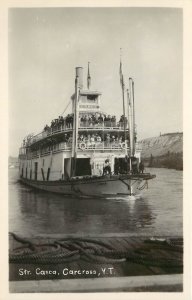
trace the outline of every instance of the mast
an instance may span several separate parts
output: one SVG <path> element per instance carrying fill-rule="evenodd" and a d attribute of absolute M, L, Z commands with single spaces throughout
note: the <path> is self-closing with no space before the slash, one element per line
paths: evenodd
<path fill-rule="evenodd" d="M 126 131 L 125 115 L 125 101 L 124 92 L 125 88 L 124 79 L 122 71 L 122 67 L 121 54 L 121 47 L 120 50 L 120 71 L 119 69 L 120 77 L 120 82 L 122 90 L 122 94 L 123 106 L 123 112 L 124 121 L 123 123 L 124 127 L 124 131 L 125 147 L 125 157 L 127 154 L 127 146 Z"/>
<path fill-rule="evenodd" d="M 132 151 L 132 133 L 131 135 L 132 131 L 132 115 L 131 110 L 132 112 L 131 107 L 131 99 L 130 92 L 127 88 L 127 97 L 128 113 L 128 119 L 129 135 L 129 155 L 130 171 L 131 174 L 132 170 L 132 165 L 131 161 Z"/>
<path fill-rule="evenodd" d="M 132 92 L 131 88 L 129 91 L 127 88 L 127 96 L 128 114 L 128 118 L 129 136 L 129 163 L 130 173 L 132 173 L 132 164 L 133 146 L 133 137 L 132 139 L 133 131 L 133 116 L 132 111 L 133 113 L 132 106 Z M 130 178 L 129 182 L 130 190 L 130 195 L 132 195 L 132 182 Z M 130 79 L 129 82 L 130 84 Z"/>
<path fill-rule="evenodd" d="M 123 124 L 124 128 L 124 132 L 125 146 L 125 156 L 127 153 L 127 147 L 126 134 L 126 130 L 125 115 L 125 106 L 124 91 L 124 84 L 122 87 L 122 92 L 123 106 L 123 112 L 124 120 Z"/>
<path fill-rule="evenodd" d="M 131 117 L 130 121 L 131 125 L 130 134 L 130 138 L 131 152 L 130 150 L 131 157 L 134 157 L 135 155 L 135 116 L 134 99 L 134 83 L 132 78 L 129 78 L 129 82 L 130 98 L 130 117 Z"/>
<path fill-rule="evenodd" d="M 83 83 L 82 82 L 82 69 L 81 67 L 77 67 L 76 69 L 75 88 L 74 102 L 73 111 L 73 135 L 72 146 L 72 150 L 71 169 L 71 175 L 72 177 L 75 176 L 76 172 L 76 160 L 77 156 L 78 134 L 78 107 L 79 93 L 79 89 L 82 88 Z"/>
<path fill-rule="evenodd" d="M 134 82 L 132 78 L 132 99 L 133 105 L 132 103 L 133 108 L 132 106 L 133 112 L 133 156 L 135 156 L 135 148 L 136 150 L 135 143 L 135 131 L 136 127 L 135 122 L 135 107 L 134 92 Z"/>

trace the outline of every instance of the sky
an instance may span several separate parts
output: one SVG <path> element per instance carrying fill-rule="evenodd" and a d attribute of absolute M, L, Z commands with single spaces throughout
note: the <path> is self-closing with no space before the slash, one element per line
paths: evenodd
<path fill-rule="evenodd" d="M 138 140 L 159 135 L 164 133 L 182 131 L 182 95 L 183 77 L 182 70 L 183 66 L 182 39 L 182 9 L 176 8 L 60 8 L 9 8 L 9 23 L 8 27 L 9 49 L 8 53 L 9 67 L 9 155 L 17 156 L 20 145 L 24 137 L 31 133 L 41 132 L 45 125 L 50 124 L 51 120 L 61 115 L 70 100 L 71 96 L 74 92 L 75 67 L 80 66 L 84 67 L 84 84 L 86 88 L 87 66 L 89 60 L 92 83 L 92 88 L 102 92 L 102 100 L 101 104 L 103 111 L 119 116 L 123 113 L 122 95 L 119 76 L 120 48 L 122 48 L 122 55 L 123 71 L 126 87 L 128 87 L 128 78 L 133 77 L 135 86 L 135 105 Z"/>

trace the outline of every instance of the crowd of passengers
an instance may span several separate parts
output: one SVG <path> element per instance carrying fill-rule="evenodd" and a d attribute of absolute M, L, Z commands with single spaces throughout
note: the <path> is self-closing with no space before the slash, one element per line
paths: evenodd
<path fill-rule="evenodd" d="M 51 121 L 51 125 L 50 126 L 46 125 L 44 128 L 44 131 L 48 131 L 52 129 L 55 130 L 57 130 L 65 125 L 67 129 L 68 128 L 72 127 L 73 123 L 73 114 L 69 114 L 64 118 L 63 116 L 59 116 L 58 118 Z"/>
<path fill-rule="evenodd" d="M 124 124 L 124 120 L 127 127 L 127 119 L 126 117 L 124 118 L 124 115 L 121 116 L 119 122 L 116 121 L 116 116 L 107 115 L 102 113 L 88 113 L 86 114 L 82 114 L 79 116 L 80 126 L 85 126 L 87 127 L 96 125 L 103 124 L 103 121 L 109 127 L 115 127 Z M 44 132 L 49 132 L 58 130 L 64 127 L 68 128 L 72 128 L 73 124 L 73 114 L 69 114 L 64 118 L 63 116 L 59 116 L 58 118 L 51 121 L 51 125 L 50 126 L 46 125 L 44 128 Z"/>
<path fill-rule="evenodd" d="M 104 142 L 111 143 L 123 143 L 124 141 L 125 140 L 123 135 L 109 134 L 109 133 L 103 136 L 103 135 L 98 133 L 92 134 L 88 134 L 84 133 L 86 134 L 79 134 L 78 137 L 78 142 L 81 143 L 91 143 L 89 144 L 96 143 L 100 143 L 104 141 Z"/>
<path fill-rule="evenodd" d="M 113 116 L 99 113 L 94 113 L 96 114 L 84 114 L 81 116 L 80 117 L 80 122 L 86 124 L 84 125 L 88 124 L 90 127 L 90 125 L 94 125 L 103 124 L 103 122 L 108 122 L 110 124 L 111 122 L 111 126 L 116 126 L 116 117 L 114 114 Z"/>
<path fill-rule="evenodd" d="M 109 134 L 109 133 L 103 136 L 104 135 L 97 133 L 93 134 L 89 134 L 85 133 L 83 134 L 78 134 L 78 143 L 80 144 L 84 143 L 88 145 L 90 145 L 100 143 L 104 141 L 105 142 L 108 144 L 109 143 L 114 143 L 119 144 L 124 142 L 124 135 Z M 68 133 L 66 133 L 65 135 L 64 133 L 64 138 L 63 142 L 70 143 L 72 142 L 72 134 Z"/>

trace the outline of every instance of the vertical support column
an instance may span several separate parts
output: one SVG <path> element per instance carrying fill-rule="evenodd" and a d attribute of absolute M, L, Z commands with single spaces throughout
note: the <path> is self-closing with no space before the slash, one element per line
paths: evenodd
<path fill-rule="evenodd" d="M 74 105 L 73 114 L 73 137 L 72 148 L 71 167 L 71 175 L 72 177 L 75 176 L 76 170 L 76 164 L 78 140 L 78 118 L 79 120 L 78 113 L 78 109 L 79 93 L 79 89 L 83 87 L 83 80 L 82 75 L 83 69 L 79 67 L 77 67 L 76 70 L 75 89 Z M 79 77 L 80 74 L 80 79 Z"/>
<path fill-rule="evenodd" d="M 134 91 L 134 82 L 132 78 L 132 108 L 133 122 L 133 126 L 132 124 L 133 128 L 133 156 L 135 156 L 135 106 Z"/>
<path fill-rule="evenodd" d="M 64 161 L 65 157 L 65 155 L 63 152 L 62 157 L 62 179 L 64 179 L 64 169 L 65 159 Z"/>

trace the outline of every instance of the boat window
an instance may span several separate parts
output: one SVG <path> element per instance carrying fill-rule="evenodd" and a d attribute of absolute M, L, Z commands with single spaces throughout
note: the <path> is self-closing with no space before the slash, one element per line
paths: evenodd
<path fill-rule="evenodd" d="M 92 95 L 87 95 L 87 102 L 96 103 L 97 103 L 98 98 L 96 97 L 98 96 Z"/>

